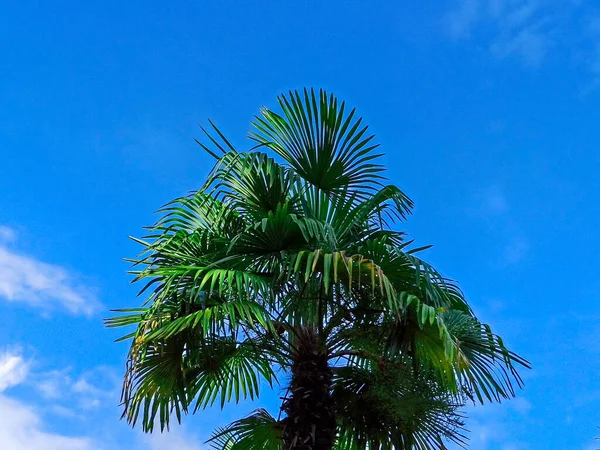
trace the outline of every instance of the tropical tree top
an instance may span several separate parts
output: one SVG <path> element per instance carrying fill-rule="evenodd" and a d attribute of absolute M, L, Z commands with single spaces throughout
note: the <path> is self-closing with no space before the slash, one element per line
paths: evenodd
<path fill-rule="evenodd" d="M 253 122 L 249 137 L 253 143 L 249 151 L 238 151 L 213 124 L 200 146 L 215 158 L 215 164 L 202 188 L 185 197 L 177 199 L 160 209 L 161 218 L 139 242 L 145 251 L 133 261 L 135 280 L 144 282 L 142 308 L 124 310 L 106 323 L 114 327 L 134 325 L 136 329 L 122 338 L 132 342 L 123 391 L 124 415 L 133 425 L 140 419 L 144 429 L 151 432 L 157 419 L 161 427 L 168 426 L 170 418 L 218 404 L 258 397 L 263 382 L 273 386 L 289 376 L 291 380 L 277 419 L 264 409 L 217 432 L 212 442 L 219 449 L 331 448 L 327 440 L 340 449 L 443 448 L 443 440 L 465 443 L 460 408 L 468 398 L 481 402 L 510 398 L 522 382 L 515 368 L 529 363 L 508 349 L 490 327 L 479 322 L 458 287 L 418 256 L 428 247 L 416 248 L 396 226 L 409 215 L 414 203 L 397 187 L 387 182 L 374 139 L 352 109 L 323 91 L 306 90 L 279 97 L 279 113 L 264 107 Z M 322 410 L 318 418 L 297 412 L 303 409 Z"/>

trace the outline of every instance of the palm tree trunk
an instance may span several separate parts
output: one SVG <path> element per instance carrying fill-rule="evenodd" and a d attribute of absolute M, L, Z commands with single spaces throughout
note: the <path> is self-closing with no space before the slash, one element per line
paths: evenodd
<path fill-rule="evenodd" d="M 313 330 L 303 329 L 298 334 L 292 370 L 292 377 L 288 396 L 282 407 L 287 416 L 284 420 L 284 428 L 283 432 L 284 450 L 332 450 L 336 437 L 336 419 L 331 396 L 332 371 L 329 366 L 327 353 L 319 348 L 316 336 Z"/>

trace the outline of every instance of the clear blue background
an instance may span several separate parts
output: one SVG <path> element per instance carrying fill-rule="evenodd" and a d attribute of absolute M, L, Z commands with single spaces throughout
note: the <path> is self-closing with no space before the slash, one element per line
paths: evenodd
<path fill-rule="evenodd" d="M 277 93 L 306 86 L 324 87 L 357 108 L 382 144 L 390 179 L 408 193 L 418 206 L 404 227 L 421 244 L 435 244 L 427 259 L 460 283 L 477 312 L 534 365 L 516 402 L 469 410 L 474 449 L 592 449 L 600 420 L 598 278 L 600 166 L 599 150 L 600 10 L 590 1 L 533 0 L 262 2 L 123 2 L 33 2 L 4 0 L 0 21 L 0 224 L 19 233 L 10 251 L 62 267 L 84 282 L 103 306 L 89 318 L 16 301 L 0 301 L 0 348 L 22 348 L 34 360 L 32 381 L 2 394 L 37 408 L 46 431 L 67 436 L 87 436 L 113 449 L 143 447 L 144 438 L 118 423 L 117 397 L 106 396 L 98 407 L 83 409 L 67 397 L 51 400 L 39 396 L 34 377 L 68 368 L 74 381 L 80 374 L 95 373 L 97 389 L 113 392 L 123 367 L 126 346 L 111 343 L 118 334 L 104 329 L 101 320 L 111 308 L 139 305 L 122 257 L 134 256 L 139 249 L 126 236 L 143 234 L 141 227 L 154 221 L 153 211 L 169 200 L 201 185 L 211 162 L 193 141 L 209 116 L 242 149 L 250 120 L 262 105 L 274 106 Z M 227 414 L 215 411 L 185 420 L 191 450 L 213 427 L 253 407 L 245 405 Z M 58 403 L 77 413 L 76 419 L 51 413 Z M 98 376 L 98 365 L 114 375 Z"/>

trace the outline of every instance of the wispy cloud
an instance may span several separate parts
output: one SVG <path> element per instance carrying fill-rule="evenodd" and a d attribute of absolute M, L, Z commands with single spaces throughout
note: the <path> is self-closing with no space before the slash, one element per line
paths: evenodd
<path fill-rule="evenodd" d="M 496 241 L 500 244 L 500 249 L 497 256 L 499 265 L 504 267 L 516 264 L 522 261 L 527 255 L 530 248 L 530 243 L 528 238 L 522 231 L 518 223 L 513 217 L 507 197 L 504 191 L 500 185 L 497 184 L 482 190 L 474 199 L 475 207 L 471 209 L 475 216 L 489 224 L 490 232 L 496 235 Z"/>
<path fill-rule="evenodd" d="M 77 280 L 77 276 L 60 266 L 47 263 L 24 254 L 14 249 L 14 245 L 17 241 L 17 235 L 12 229 L 2 226 L 0 230 L 0 298 L 12 302 L 24 303 L 38 308 L 43 312 L 59 309 L 74 314 L 89 315 L 97 311 L 100 305 L 93 294 Z"/>
<path fill-rule="evenodd" d="M 461 0 L 456 9 L 448 13 L 445 18 L 449 33 L 455 38 L 465 38 L 469 37 L 472 29 L 480 19 L 480 0 Z"/>
<path fill-rule="evenodd" d="M 482 214 L 490 216 L 498 216 L 503 215 L 509 212 L 508 202 L 502 189 L 497 185 L 493 185 L 483 191 L 480 197 L 481 206 L 480 210 Z"/>
<path fill-rule="evenodd" d="M 586 65 L 591 76 L 591 80 L 581 88 L 580 93 L 583 97 L 600 86 L 600 14 L 596 13 L 589 16 L 584 23 L 583 29 L 586 37 L 590 42 L 588 49 L 587 54 L 584 58 L 584 63 Z"/>
<path fill-rule="evenodd" d="M 143 440 L 145 445 L 150 450 L 203 450 L 208 448 L 200 444 L 201 441 L 198 437 L 187 432 L 185 428 L 180 426 L 181 427 L 174 428 L 168 433 L 161 433 L 150 435 L 146 435 Z"/>
<path fill-rule="evenodd" d="M 15 240 L 16 238 L 16 232 L 10 228 L 2 225 L 0 225 L 0 244 L 5 243 L 3 244 L 9 243 Z"/>
<path fill-rule="evenodd" d="M 32 384 L 40 393 L 44 399 L 52 401 L 58 404 L 66 405 L 88 411 L 106 405 L 117 405 L 119 401 L 119 392 L 121 385 L 121 379 L 112 368 L 100 366 L 74 377 L 69 368 L 35 374 Z"/>
<path fill-rule="evenodd" d="M 498 59 L 514 58 L 522 62 L 527 67 L 537 67 L 541 65 L 553 43 L 553 36 L 555 28 L 551 15 L 537 2 L 533 0 L 460 0 L 452 11 L 446 14 L 445 21 L 449 34 L 456 39 L 468 39 L 476 31 L 481 30 L 482 39 L 487 42 L 490 53 Z"/>
<path fill-rule="evenodd" d="M 561 55 L 565 63 L 581 68 L 584 74 L 589 76 L 587 82 L 584 77 L 578 93 L 583 97 L 600 87 L 600 15 L 594 2 L 579 0 L 455 0 L 453 8 L 443 16 L 446 32 L 453 39 L 460 42 L 476 42 L 478 48 L 484 47 L 491 56 L 499 60 L 514 60 L 529 68 L 539 68 L 552 54 Z"/>
<path fill-rule="evenodd" d="M 503 260 L 506 265 L 511 265 L 516 264 L 523 260 L 527 254 L 530 248 L 529 240 L 522 235 L 518 234 L 514 234 L 505 245 L 503 253 Z"/>
<path fill-rule="evenodd" d="M 79 407 L 86 410 L 93 409 L 105 404 L 118 404 L 119 393 L 121 386 L 121 377 L 117 375 L 115 370 L 108 367 L 100 366 L 88 371 L 79 377 L 72 385 L 72 390 L 78 398 Z"/>
<path fill-rule="evenodd" d="M 479 406 L 468 407 L 466 411 L 469 417 L 468 423 L 470 431 L 468 435 L 469 439 L 469 448 L 481 450 L 495 449 L 508 450 L 523 450 L 531 448 L 528 444 L 521 442 L 513 437 L 515 428 L 515 424 L 527 420 L 530 411 L 533 407 L 526 398 L 519 397 L 499 404 L 490 404 L 483 407 Z M 458 450 L 458 446 L 449 446 L 449 450 Z M 507 431 L 513 429 L 513 433 Z"/>
<path fill-rule="evenodd" d="M 46 400 L 57 400 L 63 398 L 68 389 L 67 388 L 72 382 L 67 370 L 53 370 L 37 376 L 34 383 L 35 387 Z"/>
<path fill-rule="evenodd" d="M 524 27 L 513 33 L 504 33 L 496 38 L 491 44 L 490 49 L 493 55 L 500 59 L 515 57 L 520 60 L 525 66 L 533 68 L 538 67 L 542 64 L 552 43 L 550 34 L 544 27 L 543 23 L 536 23 Z"/>

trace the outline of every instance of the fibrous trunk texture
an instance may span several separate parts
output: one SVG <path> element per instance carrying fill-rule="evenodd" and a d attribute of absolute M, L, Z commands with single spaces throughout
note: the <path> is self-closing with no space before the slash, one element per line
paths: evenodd
<path fill-rule="evenodd" d="M 332 371 L 329 366 L 327 354 L 318 347 L 316 336 L 313 330 L 304 329 L 299 332 L 292 368 L 292 376 L 289 394 L 283 405 L 283 410 L 286 414 L 285 427 L 283 432 L 284 450 L 332 450 L 336 437 L 336 419 L 331 396 Z"/>

